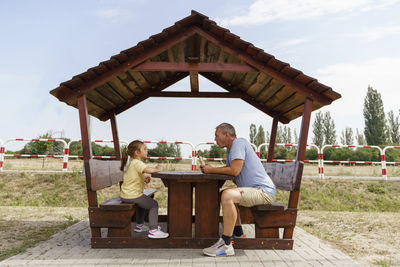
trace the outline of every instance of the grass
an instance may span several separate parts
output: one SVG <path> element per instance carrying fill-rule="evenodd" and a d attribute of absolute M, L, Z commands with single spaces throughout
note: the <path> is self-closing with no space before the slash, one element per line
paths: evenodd
<path fill-rule="evenodd" d="M 302 185 L 299 204 L 299 210 L 314 210 L 337 211 L 347 211 L 356 212 L 360 211 L 375 212 L 400 212 L 400 181 L 396 181 L 346 180 L 330 180 L 308 179 L 304 179 Z"/>
<path fill-rule="evenodd" d="M 40 158 L 6 158 L 4 162 L 4 170 L 55 170 L 62 171 L 63 161 L 61 158 L 45 158 L 44 160 Z M 340 165 L 324 164 L 324 172 L 326 176 L 347 176 L 370 177 L 382 177 L 380 164 L 368 165 Z M 191 160 L 183 160 L 177 163 L 162 162 L 162 165 L 165 170 L 176 171 L 191 171 Z M 79 159 L 70 159 L 68 162 L 68 171 L 82 171 L 83 162 Z M 312 176 L 316 177 L 318 174 L 318 168 L 317 164 L 306 164 L 304 168 L 304 176 Z M 387 165 L 387 171 L 388 177 L 400 177 L 400 166 L 396 165 Z M 210 164 L 220 166 L 224 164 L 222 162 L 211 161 Z"/>
<path fill-rule="evenodd" d="M 354 236 L 366 236 L 371 233 L 375 236 L 383 229 L 398 229 L 400 219 L 400 181 L 356 180 L 341 180 L 309 178 L 303 178 L 299 203 L 299 214 L 298 225 L 316 236 L 334 243 L 347 253 L 357 258 L 357 253 L 367 256 L 370 252 L 358 247 L 355 240 L 353 244 L 349 241 Z M 70 207 L 87 208 L 87 202 L 85 178 L 79 172 L 46 174 L 22 172 L 23 173 L 0 173 L 0 202 L 2 206 L 25 208 L 27 206 L 43 207 L 47 209 L 54 207 Z M 45 224 L 34 228 L 22 228 L 12 219 L 0 219 L 0 232 L 13 233 L 14 229 L 27 229 L 22 238 L 12 248 L 2 249 L 0 245 L 0 260 L 22 252 L 43 240 L 47 240 L 50 236 L 76 222 L 76 218 L 68 214 L 65 218 L 56 220 L 50 225 Z M 155 198 L 159 204 L 160 208 L 167 208 L 167 190 L 159 179 L 154 178 L 147 187 L 158 189 Z M 98 203 L 119 195 L 119 185 L 98 191 Z M 384 257 L 379 257 L 380 249 L 376 248 L 378 257 L 369 260 L 370 264 L 381 266 L 390 266 L 394 263 Z M 287 192 L 278 191 L 277 202 L 287 203 L 288 196 Z M 397 248 L 400 244 L 388 244 Z M 181 170 L 179 166 L 175 166 L 175 170 Z M 386 239 L 374 242 L 379 244 Z M 395 238 L 385 238 L 390 241 Z M 388 224 L 393 216 L 393 221 Z M 376 216 L 380 220 L 374 220 Z M 381 236 L 386 235 L 382 231 Z M 359 218 L 369 218 L 364 220 Z M 83 209 L 86 215 L 87 211 Z"/>
<path fill-rule="evenodd" d="M 61 223 L 54 223 L 53 225 L 45 226 L 35 226 L 25 227 L 23 236 L 14 236 L 13 238 L 14 240 L 9 239 L 3 241 L 14 242 L 19 244 L 10 248 L 0 250 L 0 261 L 12 256 L 26 251 L 28 248 L 33 247 L 40 242 L 47 240 L 53 235 L 58 232 L 79 221 L 73 219 L 72 217 L 67 217 L 68 221 Z M 0 220 L 0 228 L 4 231 L 13 231 L 15 227 L 15 222 L 12 221 Z"/>
<path fill-rule="evenodd" d="M 392 212 L 400 212 L 400 181 L 349 180 L 323 180 L 315 178 L 303 178 L 299 204 L 299 210 L 330 211 L 345 211 Z M 29 174 L 25 173 L 2 173 L 0 176 L 0 200 L 3 206 L 37 206 L 60 207 L 87 207 L 87 199 L 85 185 L 85 178 L 78 173 L 63 173 L 47 174 L 33 173 Z M 166 208 L 167 202 L 167 190 L 163 185 L 160 179 L 154 178 L 147 187 L 158 189 L 155 198 L 159 203 L 159 207 Z M 98 198 L 100 203 L 119 194 L 119 185 L 98 191 Z M 277 202 L 287 203 L 288 196 L 288 192 L 278 191 Z"/>

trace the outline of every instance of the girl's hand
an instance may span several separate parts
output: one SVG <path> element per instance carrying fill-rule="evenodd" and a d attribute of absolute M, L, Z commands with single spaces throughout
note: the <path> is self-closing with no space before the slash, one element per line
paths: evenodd
<path fill-rule="evenodd" d="M 157 164 L 155 168 L 156 169 L 158 170 L 156 171 L 160 171 L 161 169 L 161 165 L 159 164 Z"/>
<path fill-rule="evenodd" d="M 147 184 L 151 181 L 151 177 L 150 176 L 146 176 L 144 182 L 145 180 L 146 185 Z"/>

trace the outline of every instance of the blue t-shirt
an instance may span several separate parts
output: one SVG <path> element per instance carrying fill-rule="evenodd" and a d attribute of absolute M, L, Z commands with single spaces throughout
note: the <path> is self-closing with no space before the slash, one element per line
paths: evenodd
<path fill-rule="evenodd" d="M 275 195 L 276 193 L 276 189 L 274 183 L 266 172 L 260 160 L 248 141 L 243 138 L 237 138 L 233 141 L 231 149 L 227 149 L 227 160 L 226 165 L 230 167 L 232 160 L 239 159 L 244 161 L 242 169 L 238 176 L 235 177 L 235 181 L 238 187 L 248 187 L 261 188 L 264 192 Z"/>

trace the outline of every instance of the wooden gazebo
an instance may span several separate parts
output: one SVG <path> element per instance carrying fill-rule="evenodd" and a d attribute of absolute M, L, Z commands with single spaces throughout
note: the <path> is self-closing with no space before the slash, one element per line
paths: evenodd
<path fill-rule="evenodd" d="M 293 68 L 287 63 L 278 60 L 261 49 L 235 35 L 200 13 L 192 11 L 191 15 L 177 22 L 172 26 L 99 64 L 65 82 L 50 92 L 61 101 L 79 109 L 79 115 L 83 149 L 89 209 L 99 208 L 96 191 L 97 188 L 93 180 L 94 172 L 91 162 L 92 155 L 88 119 L 88 114 L 102 121 L 110 120 L 116 157 L 120 160 L 120 148 L 116 120 L 116 115 L 151 97 L 239 98 L 273 118 L 267 161 L 272 161 L 278 122 L 285 123 L 302 116 L 297 157 L 296 161 L 304 161 L 311 112 L 329 104 L 342 96 L 329 87 Z M 225 92 L 202 92 L 199 88 L 198 75 L 201 75 L 227 91 Z M 190 77 L 190 92 L 163 92 L 163 90 L 188 76 Z M 293 190 L 290 195 L 289 207 L 297 207 L 300 190 Z M 100 237 L 100 227 L 91 221 L 92 238 Z"/>

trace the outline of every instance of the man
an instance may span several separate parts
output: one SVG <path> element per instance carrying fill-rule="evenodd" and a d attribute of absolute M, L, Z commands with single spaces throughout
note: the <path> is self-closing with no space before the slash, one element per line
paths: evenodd
<path fill-rule="evenodd" d="M 243 138 L 237 138 L 234 127 L 227 123 L 223 123 L 216 127 L 215 136 L 215 140 L 218 146 L 222 148 L 227 147 L 227 158 L 225 167 L 213 167 L 207 164 L 200 167 L 203 173 L 207 173 L 222 174 L 235 176 L 235 182 L 238 188 L 230 188 L 223 191 L 221 197 L 221 202 L 223 214 L 223 236 L 212 246 L 203 250 L 204 254 L 210 256 L 230 256 L 235 254 L 232 244 L 234 229 L 241 230 L 241 226 L 235 226 L 240 220 L 236 205 L 240 205 L 248 207 L 264 204 L 270 204 L 275 200 L 276 190 L 275 185 L 267 174 L 258 157 L 248 141 Z"/>

